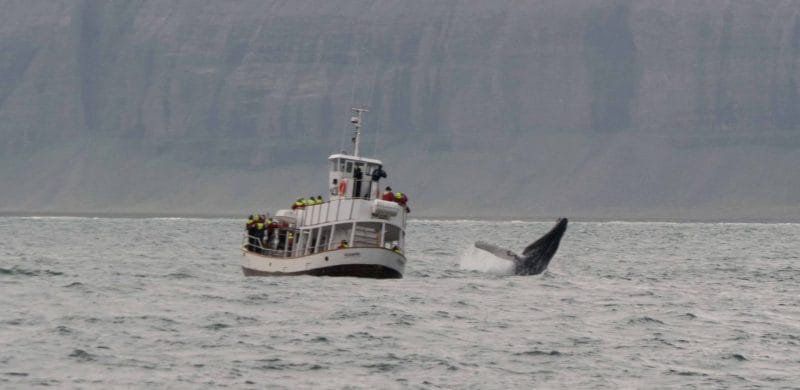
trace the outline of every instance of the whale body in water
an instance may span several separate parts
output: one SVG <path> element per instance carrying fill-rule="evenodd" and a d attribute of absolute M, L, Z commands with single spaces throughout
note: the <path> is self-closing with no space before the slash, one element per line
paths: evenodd
<path fill-rule="evenodd" d="M 566 230 L 568 222 L 568 218 L 561 218 L 553 228 L 543 236 L 525 248 L 520 256 L 512 251 L 483 241 L 479 241 L 475 243 L 475 247 L 488 252 L 497 257 L 513 261 L 515 265 L 514 270 L 514 275 L 536 275 L 545 271 L 550 261 L 556 253 L 562 237 Z"/>

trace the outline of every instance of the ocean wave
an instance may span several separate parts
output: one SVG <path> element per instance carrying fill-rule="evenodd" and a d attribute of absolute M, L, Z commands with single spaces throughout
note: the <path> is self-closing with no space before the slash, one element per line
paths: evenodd
<path fill-rule="evenodd" d="M 14 266 L 10 268 L 0 268 L 0 275 L 11 275 L 34 276 L 60 276 L 65 274 L 59 271 L 53 271 L 48 269 L 40 270 L 32 270 Z"/>

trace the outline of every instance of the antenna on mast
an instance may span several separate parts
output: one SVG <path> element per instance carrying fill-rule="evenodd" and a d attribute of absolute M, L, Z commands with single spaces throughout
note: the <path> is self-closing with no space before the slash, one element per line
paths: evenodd
<path fill-rule="evenodd" d="M 360 134 L 360 130 L 361 126 L 363 113 L 368 112 L 368 109 L 358 108 L 352 108 L 352 110 L 356 112 L 358 116 L 351 117 L 350 121 L 354 126 L 354 134 L 351 140 L 354 145 L 354 150 L 353 154 L 355 157 L 359 157 Z"/>

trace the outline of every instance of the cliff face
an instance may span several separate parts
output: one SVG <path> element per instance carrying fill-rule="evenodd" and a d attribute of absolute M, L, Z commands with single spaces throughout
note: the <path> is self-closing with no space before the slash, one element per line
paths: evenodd
<path fill-rule="evenodd" d="M 347 145 L 349 107 L 368 105 L 364 150 L 385 159 L 391 184 L 411 194 L 417 215 L 618 216 L 689 217 L 800 217 L 800 100 L 797 81 L 800 73 L 800 4 L 794 1 L 690 2 L 652 1 L 302 1 L 87 1 L 0 0 L 0 211 L 91 211 L 228 213 L 284 206 L 296 197 L 325 191 L 325 157 Z"/>

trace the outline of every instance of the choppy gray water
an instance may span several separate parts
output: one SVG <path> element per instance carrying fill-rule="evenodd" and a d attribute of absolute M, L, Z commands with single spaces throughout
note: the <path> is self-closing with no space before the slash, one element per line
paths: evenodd
<path fill-rule="evenodd" d="M 526 277 L 504 275 L 507 264 L 469 249 L 476 239 L 496 241 L 517 251 L 550 228 L 551 222 L 413 221 L 409 225 L 406 276 L 401 280 L 310 277 L 244 278 L 238 268 L 242 220 L 218 219 L 0 218 L 0 388 L 25 388 L 42 385 L 72 388 L 147 387 L 196 388 L 225 386 L 239 388 L 456 388 L 605 387 L 800 388 L 800 224 L 572 223 L 546 274 Z"/>

